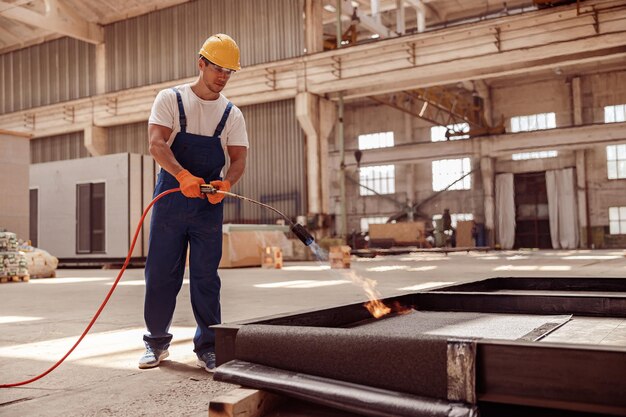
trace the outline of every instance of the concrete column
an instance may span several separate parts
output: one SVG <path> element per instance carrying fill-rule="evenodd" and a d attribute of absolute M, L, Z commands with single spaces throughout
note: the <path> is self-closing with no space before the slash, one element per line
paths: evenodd
<path fill-rule="evenodd" d="M 485 121 L 489 126 L 493 126 L 493 120 L 491 106 L 492 106 L 491 93 L 490 89 L 487 85 L 483 80 L 476 80 L 474 83 L 474 87 L 478 95 L 482 98 L 483 106 L 483 116 Z"/>
<path fill-rule="evenodd" d="M 100 44 L 96 45 L 95 50 L 96 50 L 95 65 L 96 94 L 104 94 L 106 91 L 106 82 L 105 47 L 105 43 Z"/>
<path fill-rule="evenodd" d="M 590 247 L 590 242 L 588 216 L 587 196 L 586 163 L 586 156 L 585 149 L 575 150 L 576 166 L 577 193 L 578 207 L 579 231 L 580 238 L 579 243 L 579 247 Z M 582 93 L 581 88 L 581 81 L 580 77 L 574 77 L 571 82 L 572 106 L 572 118 L 575 126 L 583 125 Z"/>
<path fill-rule="evenodd" d="M 84 133 L 84 144 L 85 146 L 92 156 L 99 156 L 107 154 L 108 144 L 107 145 L 108 134 L 106 128 L 99 127 L 91 125 L 85 128 Z"/>
<path fill-rule="evenodd" d="M 572 85 L 572 105 L 573 117 L 574 125 L 578 126 L 583 124 L 582 109 L 582 101 L 581 82 L 580 77 L 576 77 L 572 79 L 571 87 Z"/>
<path fill-rule="evenodd" d="M 402 0 L 396 0 L 396 32 L 400 35 L 404 35 L 406 30 L 405 27 L 406 18 L 405 14 L 404 1 Z"/>
<path fill-rule="evenodd" d="M 495 238 L 495 209 L 494 188 L 495 162 L 493 158 L 489 157 L 481 157 L 480 164 L 484 194 L 485 227 L 486 243 L 489 247 L 495 244 L 494 236 Z"/>
<path fill-rule="evenodd" d="M 313 94 L 305 92 L 296 94 L 296 116 L 306 136 L 307 185 L 308 191 L 307 199 L 308 203 L 307 208 L 309 214 L 328 214 L 330 210 L 330 203 L 329 154 L 329 138 L 336 121 L 336 104 Z"/>
<path fill-rule="evenodd" d="M 0 227 L 16 234 L 19 239 L 29 240 L 29 182 L 30 160 L 30 135 L 21 133 L 8 131 L 0 129 L 0 178 L 2 178 L 2 196 L 0 200 Z"/>
<path fill-rule="evenodd" d="M 322 19 L 323 7 L 322 0 L 306 0 L 305 7 L 305 45 L 307 53 L 309 54 L 323 51 L 323 23 Z"/>
<path fill-rule="evenodd" d="M 308 213 L 321 213 L 321 207 L 320 171 L 319 154 L 319 110 L 318 97 L 312 94 L 304 92 L 296 94 L 296 115 L 299 122 L 306 135 L 306 159 L 307 163 L 306 170 L 308 196 L 307 197 L 308 207 L 307 209 Z"/>
<path fill-rule="evenodd" d="M 336 117 L 337 109 L 336 104 L 329 100 L 319 97 L 319 104 L 320 111 L 319 144 L 320 176 L 322 213 L 327 214 L 330 212 L 330 204 L 329 151 L 329 139 L 335 125 L 337 116 Z"/>

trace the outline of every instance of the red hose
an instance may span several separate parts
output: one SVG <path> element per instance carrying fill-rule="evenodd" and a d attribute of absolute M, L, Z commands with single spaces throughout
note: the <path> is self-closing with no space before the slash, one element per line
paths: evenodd
<path fill-rule="evenodd" d="M 0 384 L 0 388 L 7 388 L 25 385 L 29 384 L 42 378 L 51 372 L 61 364 L 74 350 L 80 343 L 90 330 L 103 310 L 113 293 L 128 265 L 140 231 L 146 216 L 149 211 L 156 202 L 164 196 L 171 193 L 180 191 L 180 188 L 174 188 L 161 193 L 154 198 L 144 210 L 143 214 L 136 229 L 127 257 L 112 286 L 101 305 L 80 337 L 67 353 L 58 361 L 46 371 L 28 380 L 7 384 Z"/>

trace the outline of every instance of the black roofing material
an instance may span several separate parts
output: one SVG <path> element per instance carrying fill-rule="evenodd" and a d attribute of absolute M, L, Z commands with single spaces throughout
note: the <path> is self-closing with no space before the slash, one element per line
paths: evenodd
<path fill-rule="evenodd" d="M 235 360 L 218 367 L 214 375 L 215 380 L 256 388 L 264 389 L 296 398 L 367 416 L 380 417 L 396 416 L 401 417 L 474 417 L 478 415 L 475 407 L 463 404 L 427 398 L 386 390 L 293 372 L 237 360 Z"/>
<path fill-rule="evenodd" d="M 447 338 L 452 337 L 479 338 L 484 337 L 513 340 L 518 339 L 549 321 L 561 323 L 569 320 L 569 316 L 535 316 L 474 313 L 424 312 L 413 311 L 407 314 L 366 323 L 352 328 L 334 328 L 301 326 L 247 325 L 242 327 L 237 334 L 235 358 L 246 361 L 291 371 L 298 372 L 422 396 L 447 399 Z"/>
<path fill-rule="evenodd" d="M 292 371 L 298 372 L 391 390 L 411 393 L 416 395 L 443 399 L 447 399 L 447 338 L 434 336 L 399 336 L 380 331 L 368 333 L 352 329 L 321 328 L 260 325 L 246 325 L 241 328 L 237 335 L 235 358 L 241 360 Z"/>

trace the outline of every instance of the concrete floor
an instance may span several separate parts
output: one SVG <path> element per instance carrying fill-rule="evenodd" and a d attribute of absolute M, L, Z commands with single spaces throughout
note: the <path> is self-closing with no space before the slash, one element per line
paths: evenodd
<path fill-rule="evenodd" d="M 143 332 L 143 269 L 127 270 L 113 297 L 88 336 L 62 365 L 43 379 L 26 386 L 0 390 L 0 416 L 206 416 L 210 399 L 235 387 L 213 381 L 211 375 L 196 367 L 191 340 L 195 327 L 189 301 L 188 284 L 183 285 L 172 327 L 174 338 L 169 357 L 159 368 L 141 371 L 135 365 L 143 350 L 141 339 Z M 590 251 L 501 251 L 451 254 L 421 253 L 353 260 L 352 268 L 346 271 L 330 270 L 326 265 L 315 262 L 287 262 L 282 270 L 251 268 L 220 270 L 223 283 L 222 299 L 223 321 L 230 322 L 314 308 L 364 301 L 367 297 L 358 281 L 367 278 L 377 281 L 377 290 L 385 297 L 446 284 L 500 276 L 541 276 L 626 277 L 626 258 L 623 250 Z M 117 275 L 116 270 L 57 270 L 57 278 L 0 284 L 0 384 L 22 381 L 45 371 L 71 347 L 91 318 Z M 626 324 L 623 319 L 608 323 L 592 322 L 608 333 L 620 330 L 613 339 L 626 342 Z M 552 335 L 559 341 L 558 331 Z M 577 325 L 586 325 L 582 319 Z"/>

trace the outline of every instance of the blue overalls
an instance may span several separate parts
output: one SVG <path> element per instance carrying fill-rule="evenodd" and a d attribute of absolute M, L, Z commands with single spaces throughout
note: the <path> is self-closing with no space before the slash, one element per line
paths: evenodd
<path fill-rule="evenodd" d="M 148 332 L 144 337 L 145 343 L 156 349 L 167 349 L 173 336 L 168 332 L 173 317 L 177 295 L 182 285 L 186 259 L 186 252 L 189 244 L 190 290 L 191 302 L 197 328 L 194 338 L 194 351 L 199 356 L 208 351 L 214 351 L 215 333 L 209 326 L 221 323 L 220 294 L 221 282 L 217 271 L 222 252 L 223 203 L 212 204 L 205 198 L 187 198 L 181 193 L 172 193 L 155 203 L 151 219 L 148 256 L 145 269 L 146 289 L 144 309 L 144 316 Z M 181 131 L 177 134 L 171 148 L 176 160 L 193 175 L 204 179 L 206 183 L 221 179 L 220 175 L 225 163 L 225 156 L 220 137 L 232 107 L 229 102 L 213 136 L 203 136 L 186 132 L 186 118 L 180 93 L 175 89 L 179 110 Z M 153 196 L 166 190 L 179 187 L 179 182 L 170 174 L 161 168 Z"/>

